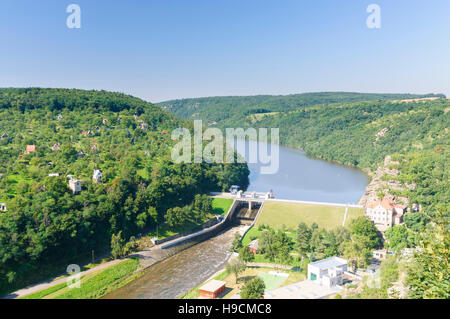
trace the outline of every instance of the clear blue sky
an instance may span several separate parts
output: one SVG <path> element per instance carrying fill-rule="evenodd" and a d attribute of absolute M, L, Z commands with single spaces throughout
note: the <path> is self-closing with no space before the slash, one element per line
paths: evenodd
<path fill-rule="evenodd" d="M 450 96 L 450 0 L 421 1 L 415 0 L 316 0 L 312 1 L 288 0 L 267 1 L 263 0 L 78 0 L 0 0 L 0 87 L 24 87 L 33 86 L 112 90 L 131 94 L 155 102 L 176 98 L 225 95 L 283 94 L 320 91 L 392 92 L 418 93 L 443 93 Z M 66 8 L 71 2 L 81 6 L 81 29 L 67 29 L 66 24 Z M 373 2 L 381 7 L 382 29 L 368 29 L 366 8 Z"/>

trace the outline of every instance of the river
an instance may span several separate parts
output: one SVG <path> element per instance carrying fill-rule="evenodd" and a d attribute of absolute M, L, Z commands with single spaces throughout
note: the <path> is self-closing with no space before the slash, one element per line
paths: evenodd
<path fill-rule="evenodd" d="M 265 192 L 272 189 L 277 198 L 312 201 L 343 203 L 356 203 L 362 195 L 369 181 L 368 177 L 359 170 L 319 160 L 306 157 L 302 151 L 286 147 L 279 147 L 279 169 L 275 174 L 265 175 L 260 173 L 260 164 L 249 164 L 250 174 L 250 184 L 248 190 L 253 191 Z M 175 298 L 190 289 L 199 285 L 223 267 L 230 254 L 228 250 L 238 227 L 232 227 L 217 236 L 186 249 L 146 269 L 144 275 L 106 296 L 106 298 Z M 257 142 L 247 143 L 247 150 L 251 144 Z"/>

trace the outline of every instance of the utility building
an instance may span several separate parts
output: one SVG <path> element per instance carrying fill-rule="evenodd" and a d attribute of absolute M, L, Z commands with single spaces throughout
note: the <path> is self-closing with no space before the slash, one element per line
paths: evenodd
<path fill-rule="evenodd" d="M 334 256 L 329 258 L 328 258 L 311 263 L 308 264 L 308 279 L 326 287 L 333 287 L 337 285 L 341 285 L 343 281 L 342 277 L 347 268 L 348 260 Z"/>

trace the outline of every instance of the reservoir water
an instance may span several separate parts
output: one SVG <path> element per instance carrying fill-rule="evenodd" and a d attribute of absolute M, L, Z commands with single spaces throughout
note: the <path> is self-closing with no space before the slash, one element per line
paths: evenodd
<path fill-rule="evenodd" d="M 265 175 L 260 172 L 261 163 L 248 164 L 251 171 L 249 191 L 267 192 L 272 189 L 276 198 L 287 199 L 342 203 L 356 203 L 362 195 L 369 181 L 367 176 L 360 171 L 356 169 L 338 165 L 324 161 L 306 157 L 304 152 L 286 147 L 279 147 L 279 168 L 276 174 Z M 230 254 L 228 251 L 235 233 L 239 227 L 230 227 L 229 229 L 214 237 L 184 250 L 146 269 L 144 275 L 106 296 L 106 298 L 175 298 L 192 288 L 197 286 L 218 271 L 223 268 Z M 249 148 L 253 142 L 247 142 L 245 147 Z"/>
<path fill-rule="evenodd" d="M 306 156 L 304 151 L 282 146 L 279 146 L 279 150 L 278 171 L 273 174 L 261 174 L 261 166 L 268 166 L 268 164 L 256 163 L 249 163 L 250 175 L 250 184 L 247 191 L 267 192 L 273 190 L 275 197 L 281 199 L 285 199 L 309 201 L 327 202 L 347 204 L 356 204 L 364 193 L 365 189 L 369 182 L 368 176 L 358 169 L 333 163 L 318 159 L 313 159 Z M 254 141 L 246 142 L 246 153 L 239 152 L 249 162 L 249 150 L 252 147 L 259 150 L 262 144 Z M 270 156 L 272 145 L 267 145 L 269 156 Z"/>

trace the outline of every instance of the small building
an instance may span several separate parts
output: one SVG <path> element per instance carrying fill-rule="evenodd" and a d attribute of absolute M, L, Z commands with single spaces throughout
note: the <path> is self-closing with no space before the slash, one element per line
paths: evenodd
<path fill-rule="evenodd" d="M 72 179 L 72 177 L 69 181 L 69 187 L 72 191 L 73 194 L 76 194 L 81 192 L 81 181 L 76 179 Z"/>
<path fill-rule="evenodd" d="M 78 157 L 83 158 L 85 156 L 83 152 L 80 150 L 78 153 Z"/>
<path fill-rule="evenodd" d="M 7 208 L 6 203 L 0 203 L 0 211 L 7 211 Z"/>
<path fill-rule="evenodd" d="M 60 144 L 56 143 L 50 148 L 54 151 L 57 151 L 61 150 Z"/>
<path fill-rule="evenodd" d="M 385 259 L 388 253 L 387 249 L 378 249 L 380 250 L 376 250 L 372 252 L 373 259 L 374 258 L 381 260 Z"/>
<path fill-rule="evenodd" d="M 260 240 L 256 239 L 252 241 L 251 241 L 248 246 L 250 251 L 255 255 L 256 255 L 258 250 L 259 245 L 259 241 Z"/>
<path fill-rule="evenodd" d="M 232 185 L 229 190 L 232 195 L 236 195 L 239 190 L 240 187 L 237 185 Z"/>
<path fill-rule="evenodd" d="M 93 177 L 92 175 L 93 182 L 98 184 L 99 183 L 100 183 L 103 176 L 100 170 L 94 170 Z"/>
<path fill-rule="evenodd" d="M 36 146 L 34 145 L 27 145 L 26 148 L 26 154 L 28 154 L 35 153 L 36 151 Z"/>
<path fill-rule="evenodd" d="M 6 133 L 4 133 L 1 137 L 1 139 L 4 139 L 9 137 L 10 136 Z"/>
<path fill-rule="evenodd" d="M 328 258 L 311 263 L 308 264 L 308 279 L 326 287 L 333 287 L 337 285 L 342 285 L 343 281 L 342 275 L 347 271 L 348 260 L 338 257 L 334 256 L 329 258 Z"/>
<path fill-rule="evenodd" d="M 60 176 L 59 173 L 51 173 L 47 176 L 52 177 L 59 177 Z"/>
<path fill-rule="evenodd" d="M 57 118 L 58 120 L 62 120 L 62 118 L 63 118 L 61 114 L 58 114 Z"/>
<path fill-rule="evenodd" d="M 141 123 L 140 125 L 140 129 L 143 130 L 147 130 L 148 128 L 148 124 L 146 123 Z"/>
<path fill-rule="evenodd" d="M 109 121 L 105 118 L 103 118 L 102 122 L 105 126 L 108 122 Z"/>
<path fill-rule="evenodd" d="M 207 283 L 201 287 L 199 289 L 200 294 L 200 298 L 213 299 L 218 297 L 225 291 L 226 281 L 212 280 Z"/>

